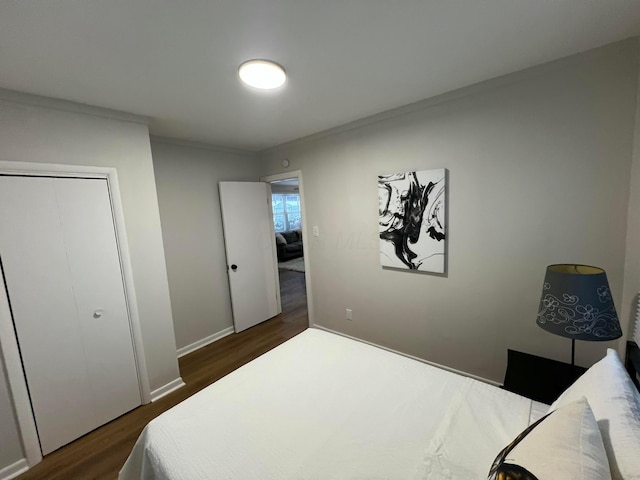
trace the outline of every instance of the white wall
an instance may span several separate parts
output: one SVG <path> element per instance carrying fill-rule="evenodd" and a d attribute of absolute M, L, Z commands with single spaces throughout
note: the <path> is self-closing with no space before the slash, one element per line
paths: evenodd
<path fill-rule="evenodd" d="M 0 160 L 9 161 L 116 167 L 118 174 L 135 286 L 149 378 L 152 391 L 179 377 L 168 287 L 148 129 L 146 124 L 109 118 L 111 114 L 97 109 L 90 109 L 70 103 L 53 101 L 0 91 Z M 16 431 L 12 408 L 7 398 L 4 377 L 0 376 L 0 470 L 22 457 L 21 443 Z M 91 110 L 94 114 L 78 113 Z"/>
<path fill-rule="evenodd" d="M 281 159 L 288 158 L 292 170 L 303 170 L 308 227 L 319 225 L 320 237 L 308 236 L 316 324 L 497 381 L 504 379 L 507 347 L 565 361 L 570 359 L 570 341 L 541 330 L 535 321 L 546 265 L 576 261 L 606 268 L 617 307 L 626 313 L 628 301 L 622 302 L 629 182 L 632 160 L 637 68 L 636 41 L 628 41 L 481 84 L 300 141 L 264 153 L 264 174 L 282 173 Z M 444 167 L 449 170 L 448 274 L 441 276 L 381 269 L 378 254 L 377 174 Z M 593 343 L 577 342 L 577 363 L 589 365 L 618 342 Z M 353 322 L 345 321 L 345 308 L 353 309 Z M 621 314 L 624 331 L 629 326 L 625 313 Z"/>
<path fill-rule="evenodd" d="M 160 139 L 153 138 L 152 149 L 171 297 L 177 348 L 184 348 L 233 326 L 218 188 L 218 181 L 259 181 L 259 168 L 255 155 L 243 154 L 165 143 Z"/>

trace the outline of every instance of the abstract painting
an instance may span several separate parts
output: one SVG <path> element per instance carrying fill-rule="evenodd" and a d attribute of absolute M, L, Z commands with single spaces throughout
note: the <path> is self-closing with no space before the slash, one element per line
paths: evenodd
<path fill-rule="evenodd" d="M 446 169 L 435 169 L 378 176 L 379 211 L 380 259 L 382 266 L 438 273 L 445 273 L 446 214 L 445 196 L 446 188 Z"/>

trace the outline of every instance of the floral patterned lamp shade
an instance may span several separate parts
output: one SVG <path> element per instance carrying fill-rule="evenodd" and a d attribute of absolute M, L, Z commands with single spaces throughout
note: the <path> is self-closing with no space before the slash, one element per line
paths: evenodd
<path fill-rule="evenodd" d="M 572 339 L 572 365 L 574 362 L 575 340 L 604 341 L 616 339 L 623 336 L 611 294 L 605 271 L 597 267 L 573 264 L 556 264 L 547 267 L 537 319 L 537 324 L 542 328 L 554 334 Z"/>

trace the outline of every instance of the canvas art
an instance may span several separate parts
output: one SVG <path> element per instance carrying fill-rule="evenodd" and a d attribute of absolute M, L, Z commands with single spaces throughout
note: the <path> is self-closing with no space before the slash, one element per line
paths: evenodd
<path fill-rule="evenodd" d="M 445 273 L 446 216 L 445 204 L 446 180 L 446 169 L 435 169 L 378 176 L 380 259 L 382 266 L 437 273 Z"/>

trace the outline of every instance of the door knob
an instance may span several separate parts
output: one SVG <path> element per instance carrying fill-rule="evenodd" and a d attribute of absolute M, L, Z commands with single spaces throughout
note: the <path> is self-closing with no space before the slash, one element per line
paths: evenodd
<path fill-rule="evenodd" d="M 103 314 L 103 310 L 101 309 L 97 309 L 99 310 L 94 311 L 93 316 L 95 319 L 100 318 Z"/>
<path fill-rule="evenodd" d="M 237 266 L 236 264 L 232 264 L 231 267 L 232 270 L 235 271 L 236 271 L 238 267 Z"/>

